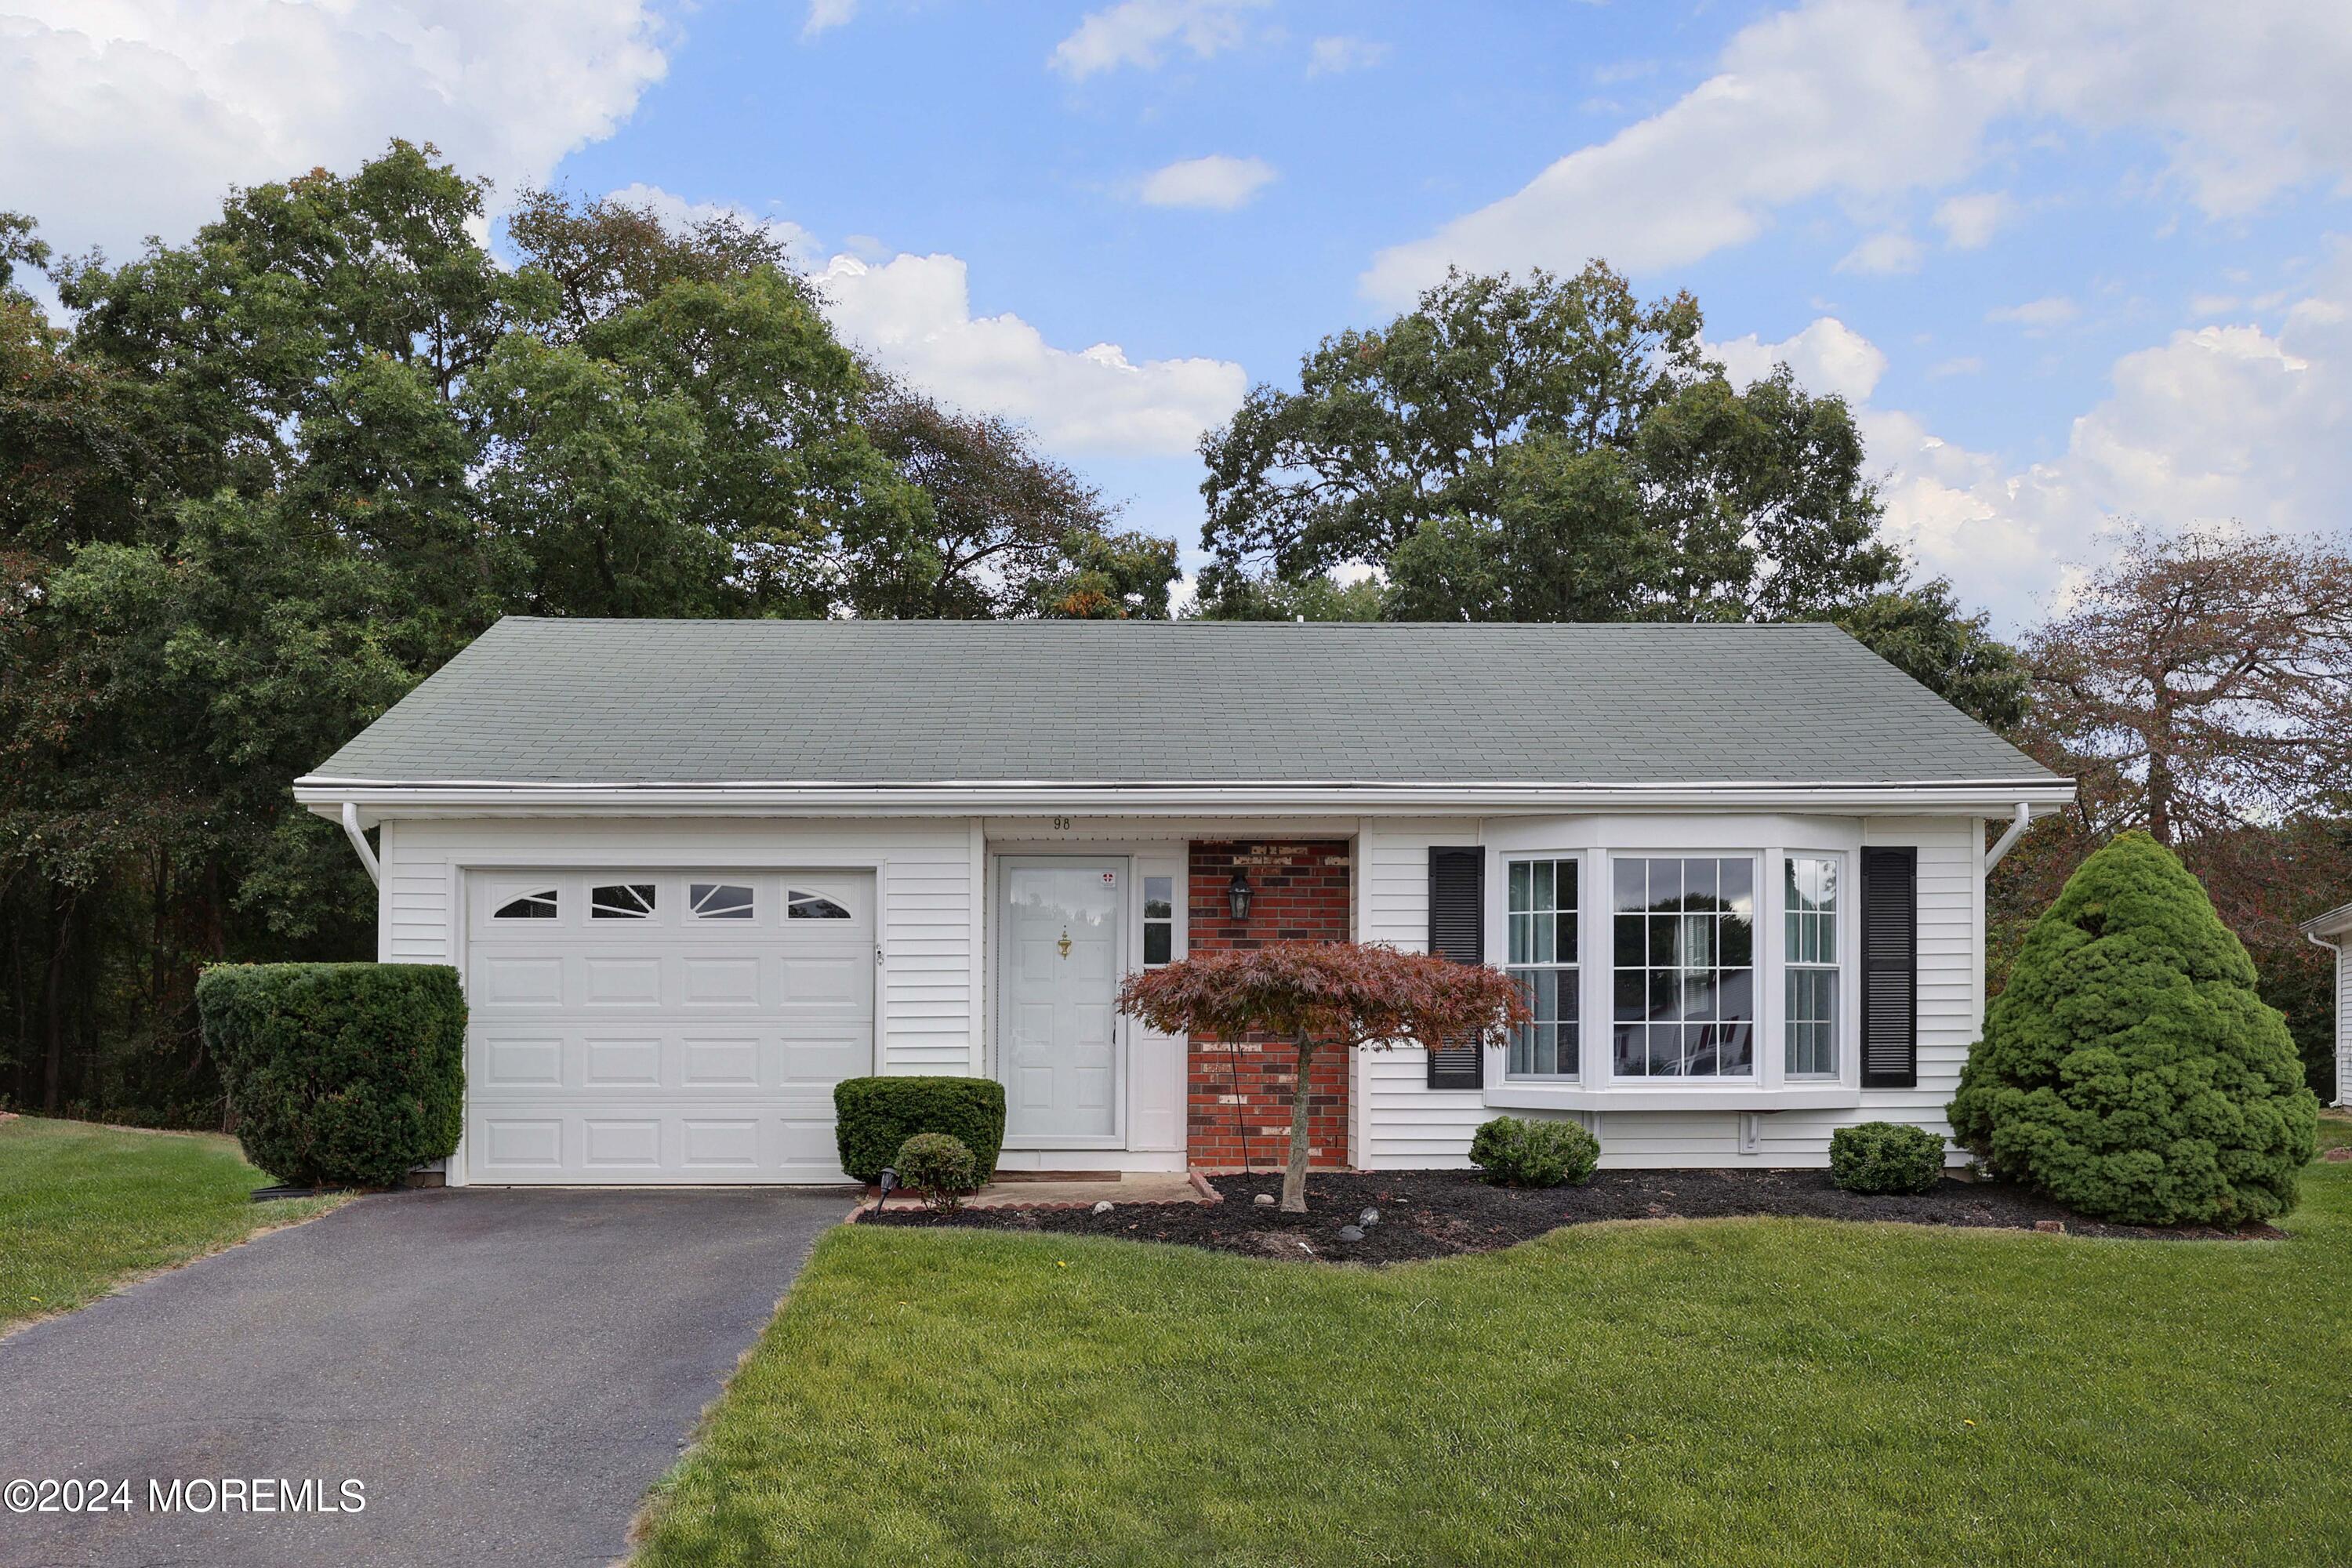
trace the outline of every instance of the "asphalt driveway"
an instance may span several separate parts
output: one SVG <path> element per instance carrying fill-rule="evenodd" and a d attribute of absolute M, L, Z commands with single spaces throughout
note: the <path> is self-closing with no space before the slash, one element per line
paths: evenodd
<path fill-rule="evenodd" d="M 130 1510 L 73 1515 L 0 1511 L 0 1562 L 8 1564 L 604 1564 L 624 1554 L 626 1521 L 772 1311 L 819 1232 L 848 1212 L 847 1190 L 462 1190 L 370 1196 L 310 1224 L 266 1236 L 0 1342 L 0 1479 L 129 1482 Z M 304 1484 L 342 1510 L 288 1512 L 281 1500 L 303 1500 Z M 241 1507 L 214 1500 L 241 1489 Z"/>

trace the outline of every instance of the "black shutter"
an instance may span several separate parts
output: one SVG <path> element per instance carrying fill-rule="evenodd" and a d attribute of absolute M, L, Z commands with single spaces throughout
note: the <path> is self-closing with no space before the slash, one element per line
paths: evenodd
<path fill-rule="evenodd" d="M 1916 849 L 1906 847 L 1864 847 L 1861 852 L 1862 1048 L 1861 1082 L 1864 1088 L 1915 1088 L 1917 1083 L 1916 1046 Z"/>
<path fill-rule="evenodd" d="M 1483 871 L 1485 858 L 1482 848 L 1433 847 L 1429 849 L 1429 921 L 1431 952 L 1458 963 L 1484 963 Z M 1444 1046 L 1428 1051 L 1427 1086 L 1432 1089 L 1482 1089 L 1484 1049 L 1475 1041 L 1466 1044 Z"/>

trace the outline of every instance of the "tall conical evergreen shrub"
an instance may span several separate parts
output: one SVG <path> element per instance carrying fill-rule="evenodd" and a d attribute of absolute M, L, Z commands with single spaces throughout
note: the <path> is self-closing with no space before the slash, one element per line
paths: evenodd
<path fill-rule="evenodd" d="M 2294 1206 L 2298 1172 L 2314 1154 L 2316 1110 L 2283 1016 L 2257 998 L 2255 971 L 2241 942 L 2218 919 L 2203 889 L 2171 852 L 2137 831 L 2125 834 L 2087 858 L 2026 938 L 1948 1111 L 1958 1141 L 1984 1157 L 2001 1177 L 2033 1186 L 2084 1214 L 2128 1224 L 2234 1224 L 2268 1219 Z"/>

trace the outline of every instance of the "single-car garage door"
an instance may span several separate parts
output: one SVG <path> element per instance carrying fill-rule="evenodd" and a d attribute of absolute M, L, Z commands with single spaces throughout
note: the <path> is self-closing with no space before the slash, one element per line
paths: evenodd
<path fill-rule="evenodd" d="M 468 875 L 467 1180 L 480 1183 L 721 1184 L 841 1181 L 831 1090 L 839 1079 L 874 1070 L 875 914 L 872 873 L 859 870 L 755 871 L 719 869 L 491 872 Z"/>

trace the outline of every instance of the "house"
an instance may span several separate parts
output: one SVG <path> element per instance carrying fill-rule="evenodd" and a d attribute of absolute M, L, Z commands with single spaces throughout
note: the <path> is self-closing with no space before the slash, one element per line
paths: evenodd
<path fill-rule="evenodd" d="M 2299 928 L 2312 942 L 2334 952 L 2336 1093 L 2332 1105 L 2352 1104 L 2352 904 L 2342 905 L 2302 923 Z"/>
<path fill-rule="evenodd" d="M 1157 1036 L 1113 1010 L 1122 974 L 1213 946 L 1354 938 L 1501 964 L 1526 979 L 1538 1019 L 1506 1047 L 1327 1053 L 1313 1087 L 1315 1160 L 1373 1169 L 1464 1165 L 1473 1129 L 1500 1110 L 1581 1119 L 1615 1165 L 1821 1165 L 1837 1126 L 1878 1118 L 1937 1128 L 1983 1014 L 1984 872 L 2032 819 L 2070 800 L 2073 787 L 1827 626 L 1538 626 L 540 620 L 505 619 L 295 786 L 300 802 L 343 825 L 380 886 L 380 959 L 456 964 L 470 996 L 467 1110 L 453 1184 L 837 1182 L 830 1089 L 846 1075 L 990 1074 L 1008 1088 L 1007 1170 L 1218 1170 L 1278 1160 L 1288 1124 L 1288 1048 Z"/>

